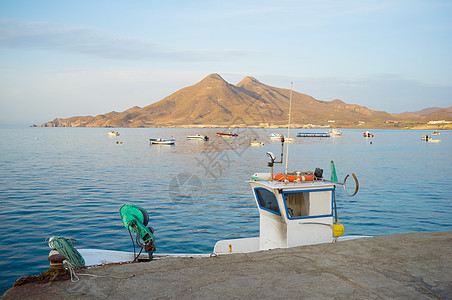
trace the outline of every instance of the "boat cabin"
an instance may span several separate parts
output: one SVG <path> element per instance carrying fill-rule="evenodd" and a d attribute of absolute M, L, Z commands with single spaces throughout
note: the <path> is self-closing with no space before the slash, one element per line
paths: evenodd
<path fill-rule="evenodd" d="M 252 181 L 251 185 L 256 202 L 259 210 L 260 218 L 260 237 L 259 246 L 261 250 L 276 248 L 285 248 L 303 245 L 332 242 L 334 238 L 332 234 L 334 185 L 321 182 L 290 182 L 286 183 L 277 181 Z"/>
<path fill-rule="evenodd" d="M 253 193 L 260 214 L 260 232 L 259 237 L 218 241 L 214 248 L 214 253 L 242 253 L 279 248 L 285 248 L 322 243 L 329 243 L 334 241 L 333 230 L 333 205 L 335 194 L 335 185 L 321 180 L 284 182 L 271 180 L 270 173 L 253 176 L 250 182 Z"/>

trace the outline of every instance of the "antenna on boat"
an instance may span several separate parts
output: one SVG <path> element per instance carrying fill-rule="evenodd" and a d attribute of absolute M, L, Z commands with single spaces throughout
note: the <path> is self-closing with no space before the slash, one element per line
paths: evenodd
<path fill-rule="evenodd" d="M 291 82 L 290 98 L 289 105 L 289 116 L 288 127 L 287 140 L 286 155 L 285 174 L 285 181 L 287 180 L 288 168 L 288 162 L 289 146 L 290 132 L 291 114 L 292 98 L 293 82 Z M 284 140 L 284 137 L 283 138 Z"/>
<path fill-rule="evenodd" d="M 288 128 L 287 139 L 283 136 L 281 136 L 281 156 L 280 161 L 276 161 L 275 162 L 276 158 L 272 152 L 268 152 L 266 153 L 269 158 L 270 158 L 270 162 L 268 164 L 269 167 L 271 167 L 271 180 L 273 180 L 273 167 L 274 163 L 283 163 L 284 144 L 286 140 L 289 141 L 290 135 L 291 110 L 292 96 L 292 92 L 293 82 L 291 82 L 290 98 L 289 105 L 289 117 Z M 287 143 L 286 159 L 284 181 L 287 182 L 287 177 L 288 171 L 287 173 L 288 167 L 288 150 L 289 145 Z"/>

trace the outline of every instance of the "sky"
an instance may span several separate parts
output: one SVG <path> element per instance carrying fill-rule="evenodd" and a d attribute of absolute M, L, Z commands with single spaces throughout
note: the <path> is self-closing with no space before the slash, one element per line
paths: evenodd
<path fill-rule="evenodd" d="M 324 101 L 339 99 L 347 103 L 365 106 L 371 109 L 393 113 L 418 110 L 428 107 L 452 107 L 452 0 L 382 0 L 306 1 L 300 0 L 258 1 L 234 0 L 152 1 L 78 0 L 70 1 L 0 0 L 0 123 L 40 124 L 58 118 L 85 115 L 96 115 L 114 111 L 123 111 L 134 106 L 142 107 L 158 101 L 182 88 L 193 85 L 212 73 L 218 73 L 229 83 L 236 84 L 249 75 L 268 85 L 288 89 L 292 81 L 294 90 Z"/>

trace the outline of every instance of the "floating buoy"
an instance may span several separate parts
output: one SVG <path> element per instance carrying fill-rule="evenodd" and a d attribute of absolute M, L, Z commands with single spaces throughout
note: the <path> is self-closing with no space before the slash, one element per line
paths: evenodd
<path fill-rule="evenodd" d="M 344 226 L 340 223 L 334 223 L 332 227 L 333 231 L 333 236 L 335 237 L 339 237 L 343 235 L 345 230 Z"/>

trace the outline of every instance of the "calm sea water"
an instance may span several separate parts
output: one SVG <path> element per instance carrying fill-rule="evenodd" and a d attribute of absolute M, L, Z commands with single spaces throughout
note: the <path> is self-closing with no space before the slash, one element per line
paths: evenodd
<path fill-rule="evenodd" d="M 271 141 L 266 137 L 273 132 L 286 134 L 286 130 L 238 129 L 239 138 L 221 138 L 215 136 L 216 129 L 119 128 L 120 137 L 107 137 L 108 128 L 0 128 L 0 293 L 6 291 L 18 277 L 29 275 L 36 275 L 48 269 L 47 255 L 50 250 L 45 242 L 46 237 L 57 235 L 78 239 L 77 247 L 131 251 L 133 249 L 128 232 L 123 226 L 118 210 L 124 204 L 133 203 L 146 209 L 150 216 L 150 224 L 155 230 L 158 252 L 187 253 L 210 253 L 216 241 L 227 238 L 257 236 L 259 224 L 258 212 L 247 180 L 256 172 L 268 172 L 266 152 L 280 153 L 280 143 Z M 323 168 L 325 177 L 330 177 L 329 162 L 334 159 L 339 179 L 354 171 L 360 182 L 360 190 L 355 197 L 349 198 L 339 189 L 337 194 L 339 221 L 345 225 L 346 234 L 375 235 L 425 231 L 429 232 L 452 230 L 452 197 L 449 189 L 452 184 L 452 131 L 441 131 L 441 143 L 421 143 L 421 136 L 432 131 L 372 130 L 373 138 L 362 138 L 362 130 L 342 130 L 344 136 L 327 138 L 297 138 L 290 144 L 289 170 L 313 170 L 317 167 Z M 149 145 L 149 137 L 176 137 L 176 146 Z M 207 142 L 186 140 L 185 136 L 197 133 L 208 135 L 212 139 Z M 266 144 L 262 147 L 249 147 L 249 139 L 258 138 Z M 277 165 L 277 170 L 283 171 L 283 166 Z M 292 130 L 292 136 L 301 130 Z"/>

